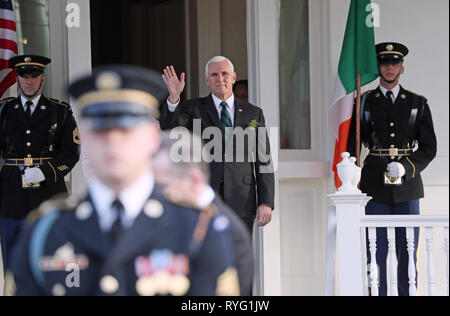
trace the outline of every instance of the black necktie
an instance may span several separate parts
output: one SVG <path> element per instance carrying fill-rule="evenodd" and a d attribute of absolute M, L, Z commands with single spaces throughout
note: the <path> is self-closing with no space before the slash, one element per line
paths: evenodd
<path fill-rule="evenodd" d="M 108 240 L 110 247 L 112 247 L 116 244 L 119 239 L 121 234 L 122 234 L 123 230 L 122 220 L 121 217 L 124 211 L 124 207 L 120 200 L 116 199 L 112 204 L 111 206 L 111 210 L 113 214 L 116 214 L 116 219 L 109 233 L 108 234 Z"/>
<path fill-rule="evenodd" d="M 391 91 L 387 91 L 386 96 L 388 100 L 389 104 L 394 105 L 393 94 L 393 92 Z"/>
<path fill-rule="evenodd" d="M 28 101 L 24 104 L 26 105 L 26 114 L 27 118 L 31 118 L 32 114 L 31 111 L 31 107 L 33 104 L 33 102 L 32 101 Z"/>

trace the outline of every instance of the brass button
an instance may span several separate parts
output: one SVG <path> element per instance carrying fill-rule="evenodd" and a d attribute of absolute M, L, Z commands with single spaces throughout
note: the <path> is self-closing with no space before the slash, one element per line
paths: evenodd
<path fill-rule="evenodd" d="M 27 135 L 30 135 L 31 133 L 30 129 L 29 131 L 28 129 L 26 132 Z"/>
<path fill-rule="evenodd" d="M 159 201 L 155 200 L 150 200 L 146 205 L 144 208 L 144 211 L 147 216 L 154 219 L 158 218 L 162 216 L 164 212 L 164 208 L 162 204 Z"/>
<path fill-rule="evenodd" d="M 27 145 L 27 147 L 31 147 L 31 143 L 29 142 L 25 145 Z"/>
<path fill-rule="evenodd" d="M 394 127 L 395 126 L 394 122 L 391 122 L 390 125 L 392 127 Z"/>
<path fill-rule="evenodd" d="M 120 286 L 118 280 L 115 278 L 111 276 L 106 276 L 102 278 L 100 282 L 100 287 L 103 292 L 107 294 L 111 295 L 117 292 L 118 291 Z"/>
<path fill-rule="evenodd" d="M 395 133 L 392 133 L 391 136 L 393 139 L 395 137 Z"/>

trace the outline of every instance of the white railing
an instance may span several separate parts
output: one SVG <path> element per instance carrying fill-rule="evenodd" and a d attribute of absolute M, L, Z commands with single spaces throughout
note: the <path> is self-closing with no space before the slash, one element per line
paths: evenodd
<path fill-rule="evenodd" d="M 360 170 L 354 164 L 354 159 L 349 158 L 349 154 L 343 154 L 344 161 L 338 169 L 339 175 L 344 183 L 337 193 L 328 196 L 334 205 L 328 209 L 328 231 L 327 242 L 325 295 L 335 295 L 335 276 L 336 264 L 338 268 L 339 294 L 345 296 L 359 296 L 368 295 L 369 286 L 372 297 L 379 294 L 378 265 L 376 260 L 377 248 L 377 228 L 387 228 L 388 258 L 387 266 L 389 270 L 389 281 L 390 295 L 398 296 L 398 288 L 396 249 L 396 228 L 406 228 L 406 235 L 407 249 L 409 257 L 408 271 L 409 283 L 409 294 L 415 297 L 417 288 L 416 279 L 416 266 L 414 258 L 415 250 L 415 228 L 421 228 L 425 233 L 425 240 L 427 259 L 427 277 L 428 295 L 436 296 L 436 281 L 433 255 L 436 248 L 434 234 L 436 230 L 443 230 L 444 235 L 443 248 L 446 258 L 446 291 L 449 296 L 449 216 L 437 216 L 407 215 L 396 216 L 392 215 L 382 216 L 365 216 L 365 206 L 372 199 L 357 189 L 356 185 L 359 181 Z M 368 238 L 368 246 L 370 260 L 367 260 L 366 242 Z M 366 229 L 368 232 L 366 240 Z"/>
<path fill-rule="evenodd" d="M 409 294 L 414 297 L 417 291 L 416 284 L 416 265 L 414 260 L 415 244 L 414 228 L 421 228 L 425 233 L 428 295 L 432 296 L 436 295 L 435 267 L 433 257 L 436 248 L 441 248 L 445 251 L 446 261 L 446 282 L 447 296 L 449 292 L 449 216 L 436 216 L 408 215 L 368 216 L 364 215 L 365 204 L 371 199 L 362 194 L 336 194 L 329 197 L 337 207 L 329 209 L 329 226 L 327 242 L 327 258 L 326 295 L 334 295 L 334 285 L 335 258 L 337 258 L 339 286 L 340 295 L 348 296 L 361 295 L 367 295 L 370 287 L 372 296 L 378 296 L 379 283 L 378 278 L 379 273 L 376 259 L 377 247 L 377 237 L 376 232 L 377 228 L 387 228 L 388 250 L 388 262 L 390 295 L 398 296 L 397 285 L 396 237 L 395 228 L 405 228 L 409 261 L 408 273 L 409 279 Z M 435 245 L 434 230 L 443 230 L 444 236 L 444 245 Z M 366 228 L 368 233 L 370 260 L 366 259 Z"/>
<path fill-rule="evenodd" d="M 377 243 L 377 237 L 376 232 L 377 228 L 387 228 L 388 250 L 388 263 L 391 295 L 398 296 L 397 283 L 396 237 L 395 228 L 406 228 L 406 233 L 407 247 L 409 258 L 408 270 L 409 284 L 409 296 L 415 296 L 417 292 L 416 279 L 416 266 L 414 258 L 415 246 L 415 239 L 414 228 L 421 228 L 425 231 L 427 258 L 427 269 L 428 291 L 429 296 L 436 296 L 434 264 L 433 260 L 434 232 L 435 229 L 443 229 L 444 233 L 446 257 L 447 258 L 446 269 L 447 295 L 449 294 L 448 290 L 449 280 L 449 216 L 427 216 L 415 215 L 413 216 L 364 216 L 360 218 L 361 228 L 368 228 L 368 235 L 370 255 L 370 268 L 369 275 L 371 295 L 378 296 L 378 264 L 376 260 Z"/>

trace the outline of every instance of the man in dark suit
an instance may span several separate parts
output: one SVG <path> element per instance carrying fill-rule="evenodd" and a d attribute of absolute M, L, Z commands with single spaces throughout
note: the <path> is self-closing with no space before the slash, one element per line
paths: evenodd
<path fill-rule="evenodd" d="M 419 215 L 419 199 L 424 197 L 424 192 L 421 173 L 436 156 L 437 142 L 431 112 L 426 98 L 415 93 L 407 90 L 400 86 L 400 77 L 404 72 L 404 59 L 409 51 L 406 46 L 399 43 L 388 42 L 376 45 L 380 76 L 380 85 L 377 89 L 367 92 L 363 97 L 361 116 L 361 141 L 371 151 L 364 163 L 360 187 L 362 191 L 374 199 L 367 204 L 366 213 L 370 215 Z M 396 229 L 398 269 L 398 289 L 399 295 L 405 296 L 409 295 L 408 260 L 408 255 L 405 229 Z M 388 245 L 386 229 L 377 229 L 377 261 L 380 271 L 380 295 L 387 295 L 386 272 L 386 260 L 388 252 Z M 356 120 L 353 114 L 353 118 L 348 147 L 350 153 L 355 154 L 356 149 L 355 142 Z M 419 230 L 415 229 L 415 258 L 417 262 L 417 248 L 419 236 Z"/>
<path fill-rule="evenodd" d="M 255 219 L 259 227 L 267 225 L 271 221 L 272 211 L 274 207 L 274 172 L 270 155 L 270 147 L 265 126 L 265 120 L 263 112 L 259 107 L 237 100 L 233 93 L 233 85 L 236 81 L 237 75 L 234 71 L 234 67 L 230 60 L 224 57 L 214 57 L 207 63 L 205 79 L 207 84 L 211 91 L 210 95 L 204 98 L 186 101 L 180 104 L 180 97 L 185 85 L 185 73 L 178 77 L 173 67 L 167 67 L 164 71 L 163 78 L 170 92 L 167 104 L 163 106 L 160 122 L 162 129 L 184 127 L 195 133 L 201 134 L 206 146 L 214 157 L 210 163 L 211 177 L 210 182 L 212 187 L 222 198 L 247 224 L 249 231 L 252 232 Z M 241 140 L 247 136 L 242 137 L 246 132 L 249 136 L 248 142 Z M 239 146 L 239 138 L 243 147 Z"/>
<path fill-rule="evenodd" d="M 0 226 L 3 260 L 4 267 L 6 266 L 20 226 L 23 220 L 29 213 L 43 202 L 59 194 L 67 195 L 67 188 L 64 178 L 72 169 L 79 160 L 79 146 L 80 142 L 78 129 L 69 104 L 42 95 L 42 90 L 45 83 L 44 70 L 51 60 L 43 56 L 27 55 L 13 57 L 10 61 L 10 65 L 16 70 L 20 96 L 16 98 L 11 98 L 0 102 L 0 151 L 5 163 L 0 174 Z"/>
<path fill-rule="evenodd" d="M 153 158 L 153 168 L 157 183 L 163 188 L 163 193 L 167 198 L 175 203 L 200 209 L 218 209 L 219 213 L 227 216 L 230 221 L 230 230 L 233 243 L 233 248 L 236 268 L 238 273 L 241 292 L 241 296 L 250 296 L 253 284 L 254 268 L 253 255 L 250 235 L 244 222 L 227 206 L 223 202 L 209 185 L 209 168 L 207 163 L 201 160 L 193 161 L 190 159 L 179 159 L 170 156 L 174 154 L 173 150 L 176 150 L 180 157 L 194 157 L 202 155 L 202 143 L 199 137 L 188 132 L 177 135 L 179 138 L 171 138 L 168 132 L 163 132 L 161 139 L 161 146 L 156 154 Z M 185 152 L 179 153 L 177 149 L 180 149 Z"/>
<path fill-rule="evenodd" d="M 83 199 L 46 203 L 35 213 L 30 216 L 12 260 L 11 269 L 6 278 L 7 294 L 28 295 L 124 296 L 181 295 L 207 296 L 240 294 L 237 273 L 234 267 L 228 219 L 221 215 L 175 205 L 165 199 L 156 185 L 151 170 L 151 157 L 159 145 L 159 129 L 151 120 L 158 112 L 159 102 L 168 95 L 159 74 L 141 68 L 128 66 L 105 66 L 94 70 L 92 74 L 78 80 L 71 85 L 70 92 L 81 107 L 81 136 L 92 165 L 94 178 L 89 184 L 89 193 Z"/>

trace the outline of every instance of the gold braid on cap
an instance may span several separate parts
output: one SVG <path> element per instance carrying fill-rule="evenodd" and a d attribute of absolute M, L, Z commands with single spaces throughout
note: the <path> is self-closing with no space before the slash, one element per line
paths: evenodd
<path fill-rule="evenodd" d="M 38 66 L 44 68 L 46 68 L 46 65 L 40 63 L 22 62 L 24 63 L 19 63 L 15 65 L 16 69 L 17 67 L 26 66 Z"/>
<path fill-rule="evenodd" d="M 131 102 L 147 106 L 151 108 L 158 108 L 159 104 L 158 100 L 152 95 L 146 92 L 140 90 L 126 89 L 120 90 L 103 90 L 86 93 L 78 98 L 78 102 L 81 106 L 83 108 L 89 105 L 99 103 L 108 103 L 127 102 Z"/>
<path fill-rule="evenodd" d="M 380 52 L 378 55 L 390 54 L 394 54 L 401 55 L 403 58 L 404 56 L 405 55 L 400 52 L 396 51 L 382 51 L 384 52 Z"/>

